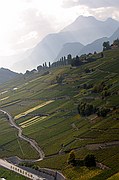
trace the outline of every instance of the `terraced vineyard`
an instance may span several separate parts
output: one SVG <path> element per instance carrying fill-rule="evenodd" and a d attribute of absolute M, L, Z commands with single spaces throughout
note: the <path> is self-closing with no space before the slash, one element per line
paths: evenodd
<path fill-rule="evenodd" d="M 45 153 L 45 157 L 43 161 L 36 162 L 35 164 L 41 167 L 46 167 L 61 170 L 67 179 L 78 180 L 86 180 L 90 179 L 95 180 L 100 180 L 107 179 L 119 172 L 119 69 L 119 49 L 114 49 L 116 50 L 105 51 L 104 58 L 100 58 L 93 62 L 81 66 L 77 68 L 72 68 L 69 66 L 65 66 L 54 68 L 50 68 L 47 70 L 51 73 L 45 75 L 40 73 L 28 75 L 24 75 L 12 81 L 0 86 L 0 108 L 10 113 L 14 119 L 17 125 L 19 125 L 23 130 L 24 135 L 35 140 Z M 16 130 L 9 125 L 8 121 L 2 112 L 0 115 L 0 158 L 5 157 L 18 156 L 23 159 L 38 159 L 38 153 L 27 143 L 19 138 Z M 75 150 L 76 158 L 83 159 L 88 154 L 94 154 L 98 162 L 104 164 L 106 168 L 99 168 L 89 169 L 85 167 L 73 167 L 67 164 L 68 153 L 73 149 Z M 82 102 L 91 104 L 97 108 L 103 107 L 110 110 L 105 117 L 99 116 L 95 113 L 88 116 L 82 116 L 78 112 L 78 105 Z M 104 91 L 94 92 L 97 84 L 98 88 L 101 83 L 103 84 Z M 56 77 L 61 75 L 63 76 L 63 82 L 57 84 Z M 91 71 L 87 73 L 85 69 L 89 68 Z M 103 94 L 108 91 L 107 95 Z"/>

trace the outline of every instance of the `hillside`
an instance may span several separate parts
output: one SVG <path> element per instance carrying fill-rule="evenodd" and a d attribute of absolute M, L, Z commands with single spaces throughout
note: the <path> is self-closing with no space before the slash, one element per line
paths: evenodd
<path fill-rule="evenodd" d="M 104 180 L 119 172 L 119 103 L 119 49 L 108 50 L 104 52 L 104 55 L 101 59 L 100 54 L 92 55 L 95 59 L 94 61 L 78 67 L 63 66 L 55 68 L 50 68 L 46 70 L 48 73 L 43 72 L 35 74 L 25 75 L 17 78 L 0 86 L 0 93 L 1 99 L 0 104 L 1 108 L 10 113 L 14 117 L 15 121 L 23 130 L 24 135 L 36 140 L 44 152 L 46 158 L 43 160 L 35 163 L 36 166 L 52 168 L 53 169 L 61 170 L 64 175 L 69 179 L 74 180 L 90 180 L 88 179 L 97 180 Z M 0 149 L 0 156 L 5 157 L 18 156 L 24 159 L 37 159 L 39 154 L 27 143 L 16 136 L 16 130 L 9 125 L 4 116 L 0 113 L 0 140 L 1 144 Z M 84 159 L 87 154 L 93 154 L 96 158 L 97 162 L 102 163 L 99 167 L 93 168 L 87 168 L 84 166 L 73 166 L 67 164 L 67 160 L 70 150 L 75 150 L 76 158 L 81 160 Z M 85 115 L 80 111 L 79 115 L 78 107 L 81 103 L 88 107 L 88 104 L 92 104 L 95 110 L 90 114 L 87 110 Z M 106 110 L 106 116 L 102 115 L 102 110 Z M 62 76 L 62 80 L 58 81 Z"/>
<path fill-rule="evenodd" d="M 0 68 L 0 84 L 1 84 L 14 78 L 19 75 L 18 74 L 18 73 L 12 71 L 8 69 L 2 68 Z"/>

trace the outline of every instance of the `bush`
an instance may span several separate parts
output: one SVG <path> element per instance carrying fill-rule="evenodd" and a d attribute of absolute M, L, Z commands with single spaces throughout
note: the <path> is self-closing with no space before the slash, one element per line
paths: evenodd
<path fill-rule="evenodd" d="M 95 156 L 91 154 L 92 155 L 87 155 L 84 160 L 84 162 L 86 167 L 96 167 L 96 161 Z"/>
<path fill-rule="evenodd" d="M 81 102 L 78 106 L 78 110 L 79 114 L 81 114 L 83 116 L 88 116 L 96 112 L 96 109 L 92 104 L 86 103 Z"/>
<path fill-rule="evenodd" d="M 102 107 L 98 109 L 97 112 L 98 117 L 99 116 L 106 117 L 108 113 L 110 110 L 106 108 Z"/>
<path fill-rule="evenodd" d="M 68 162 L 68 164 L 76 165 L 75 164 L 75 154 L 73 150 L 69 153 L 69 154 L 67 162 Z"/>

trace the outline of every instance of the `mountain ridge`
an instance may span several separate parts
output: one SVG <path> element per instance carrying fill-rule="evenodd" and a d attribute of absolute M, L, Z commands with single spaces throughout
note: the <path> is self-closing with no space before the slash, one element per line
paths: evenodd
<path fill-rule="evenodd" d="M 116 31 L 119 26 L 119 22 L 110 18 L 109 18 L 105 21 L 100 21 L 93 17 L 92 16 L 86 17 L 80 16 L 82 17 L 78 17 L 70 26 L 76 22 L 80 25 L 81 29 L 79 32 L 79 30 L 73 31 L 64 31 L 66 32 L 61 31 L 58 33 L 49 34 L 38 43 L 33 50 L 30 56 L 29 56 L 22 61 L 17 63 L 14 65 L 14 69 L 16 68 L 17 71 L 29 69 L 34 68 L 40 64 L 41 64 L 44 62 L 52 62 L 56 59 L 62 48 L 66 43 L 74 43 L 78 42 L 84 45 L 85 44 L 86 45 L 91 43 L 98 39 L 102 38 L 103 37 L 109 37 Z M 82 26 L 78 21 L 80 18 L 83 23 Z M 92 26 L 92 21 L 95 22 Z M 86 23 L 89 21 L 88 26 Z M 87 27 L 89 26 L 90 28 L 86 28 L 87 25 Z M 85 19 L 86 21 L 84 22 L 83 20 Z M 23 66 L 22 64 L 23 62 Z"/>

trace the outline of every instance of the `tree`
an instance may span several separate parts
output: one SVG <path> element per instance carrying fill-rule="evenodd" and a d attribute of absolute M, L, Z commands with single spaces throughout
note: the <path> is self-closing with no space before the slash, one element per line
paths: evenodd
<path fill-rule="evenodd" d="M 71 164 L 74 165 L 75 163 L 75 154 L 73 150 L 69 153 L 69 154 L 67 162 L 69 163 L 67 164 Z"/>
<path fill-rule="evenodd" d="M 71 65 L 74 66 L 80 66 L 82 63 L 79 57 L 80 56 L 76 56 L 76 57 L 72 59 Z"/>
<path fill-rule="evenodd" d="M 115 39 L 117 40 L 114 40 L 113 45 L 119 47 L 119 39 Z"/>
<path fill-rule="evenodd" d="M 28 70 L 27 69 L 25 74 L 27 75 L 30 75 L 32 73 Z"/>
<path fill-rule="evenodd" d="M 99 116 L 106 117 L 108 113 L 110 110 L 104 107 L 100 107 L 99 109 L 98 107 L 97 114 Z"/>
<path fill-rule="evenodd" d="M 49 61 L 49 69 L 51 67 L 51 63 Z"/>
<path fill-rule="evenodd" d="M 71 64 L 72 56 L 71 54 L 68 54 L 67 59 L 68 64 Z"/>
<path fill-rule="evenodd" d="M 80 115 L 84 116 L 88 116 L 96 112 L 96 108 L 91 104 L 83 102 L 81 102 L 78 106 L 78 111 Z"/>
<path fill-rule="evenodd" d="M 103 44 L 103 51 L 111 49 L 111 47 L 109 41 L 105 42 Z"/>
<path fill-rule="evenodd" d="M 95 156 L 91 154 L 92 155 L 87 155 L 84 160 L 85 166 L 90 167 L 95 167 L 96 165 L 96 161 Z"/>
<path fill-rule="evenodd" d="M 47 63 L 45 61 L 45 67 L 47 67 Z"/>
<path fill-rule="evenodd" d="M 64 55 L 64 65 L 66 65 L 66 57 Z"/>
<path fill-rule="evenodd" d="M 101 58 L 105 57 L 104 56 L 103 52 L 101 52 Z"/>
<path fill-rule="evenodd" d="M 39 73 L 42 69 L 42 66 L 40 64 L 37 68 L 37 70 Z"/>

